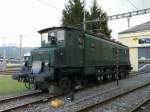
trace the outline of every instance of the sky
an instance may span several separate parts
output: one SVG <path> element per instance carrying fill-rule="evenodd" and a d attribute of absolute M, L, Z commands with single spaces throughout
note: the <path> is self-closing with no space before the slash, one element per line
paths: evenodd
<path fill-rule="evenodd" d="M 61 24 L 62 10 L 63 10 L 65 5 L 68 1 L 69 0 L 0 0 L 0 46 L 19 46 L 20 42 L 20 35 L 22 35 L 22 46 L 25 47 L 39 47 L 41 43 L 40 36 L 37 32 L 38 31 L 44 28 L 56 26 L 60 26 Z M 111 15 L 128 12 L 130 11 L 139 10 L 145 8 L 150 8 L 150 0 L 97 0 L 102 9 L 110 16 Z M 112 34 L 112 38 L 116 38 L 117 40 L 118 34 L 117 36 L 118 32 L 122 31 L 128 28 L 127 23 L 127 19 L 125 18 L 126 19 L 112 20 L 108 22 L 109 28 L 113 31 Z M 130 26 L 132 27 L 134 26 L 150 20 L 150 14 L 145 14 L 147 15 L 132 17 L 130 21 Z M 93 0 L 85 0 L 86 2 L 86 7 L 88 10 L 90 5 L 91 7 L 92 1 Z"/>

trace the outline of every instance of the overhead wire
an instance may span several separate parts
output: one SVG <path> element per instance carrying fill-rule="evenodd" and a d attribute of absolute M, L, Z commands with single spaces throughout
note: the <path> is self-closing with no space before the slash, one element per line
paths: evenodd
<path fill-rule="evenodd" d="M 138 9 L 130 0 L 127 0 L 137 11 Z M 130 17 L 128 17 L 127 19 L 128 25 L 128 29 L 130 26 Z"/>
<path fill-rule="evenodd" d="M 137 11 L 138 9 L 130 0 L 127 0 Z"/>
<path fill-rule="evenodd" d="M 57 12 L 58 10 L 60 14 L 61 13 L 61 9 L 57 8 L 57 7 L 51 4 L 50 3 L 43 0 L 38 0 L 39 2 L 43 4 L 51 7 L 57 10 Z"/>

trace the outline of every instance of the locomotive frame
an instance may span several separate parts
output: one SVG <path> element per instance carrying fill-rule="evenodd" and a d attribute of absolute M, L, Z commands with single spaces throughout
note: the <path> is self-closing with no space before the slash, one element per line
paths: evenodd
<path fill-rule="evenodd" d="M 129 58 L 129 51 L 128 47 L 119 43 L 112 41 L 108 39 L 102 35 L 97 35 L 74 28 L 68 27 L 53 27 L 49 28 L 38 31 L 41 35 L 41 45 L 42 47 L 35 49 L 31 51 L 31 58 L 28 66 L 32 66 L 31 71 L 28 75 L 34 79 L 33 83 L 36 89 L 47 90 L 51 93 L 58 93 L 67 90 L 80 84 L 85 85 L 88 83 L 96 83 L 102 80 L 113 79 L 121 78 L 126 77 L 131 69 Z M 41 66 L 40 70 L 36 73 L 34 73 L 34 66 L 36 66 L 35 61 Z M 119 70 L 118 75 L 116 74 Z"/>

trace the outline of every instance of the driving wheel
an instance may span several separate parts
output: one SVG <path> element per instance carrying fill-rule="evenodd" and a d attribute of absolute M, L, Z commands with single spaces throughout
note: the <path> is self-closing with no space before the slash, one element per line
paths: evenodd
<path fill-rule="evenodd" d="M 59 85 L 63 90 L 67 90 L 68 91 L 70 89 L 71 85 L 71 81 L 68 77 L 64 77 L 59 80 Z"/>

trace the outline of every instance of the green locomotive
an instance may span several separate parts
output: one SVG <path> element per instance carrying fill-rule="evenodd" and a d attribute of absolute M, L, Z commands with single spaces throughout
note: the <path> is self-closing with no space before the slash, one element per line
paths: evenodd
<path fill-rule="evenodd" d="M 33 82 L 36 89 L 47 90 L 53 93 L 67 90 L 79 84 L 93 83 L 97 82 L 101 80 L 112 79 L 116 79 L 118 75 L 120 77 L 126 77 L 131 69 L 129 58 L 129 52 L 128 47 L 110 40 L 106 38 L 102 35 L 96 35 L 89 33 L 83 31 L 75 28 L 67 27 L 53 27 L 49 28 L 38 31 L 41 35 L 41 47 L 36 49 L 32 50 L 30 60 L 32 64 L 31 73 L 28 75 L 33 76 L 34 82 Z M 117 76 L 117 70 L 120 71 Z"/>

